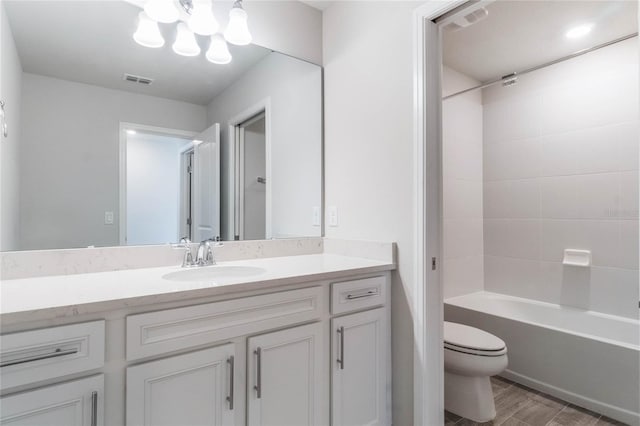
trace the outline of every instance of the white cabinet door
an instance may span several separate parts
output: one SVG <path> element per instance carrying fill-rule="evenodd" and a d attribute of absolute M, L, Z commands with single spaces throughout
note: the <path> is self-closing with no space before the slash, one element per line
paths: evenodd
<path fill-rule="evenodd" d="M 126 422 L 128 426 L 140 425 L 167 426 L 177 426 L 233 425 L 234 421 L 234 361 L 235 347 L 232 343 L 227 345 L 198 351 L 142 364 L 127 368 Z"/>
<path fill-rule="evenodd" d="M 15 426 L 88 426 L 102 426 L 104 422 L 104 375 L 99 375 L 84 379 L 40 388 L 34 390 L 0 398 L 0 424 Z"/>
<path fill-rule="evenodd" d="M 326 408 L 322 403 L 323 373 L 323 328 L 321 322 L 248 338 L 248 394 L 247 398 L 248 408 L 248 426 L 292 426 L 321 425 L 323 416 L 321 411 Z"/>
<path fill-rule="evenodd" d="M 387 367 L 388 335 L 385 310 L 383 308 L 332 319 L 332 426 L 341 426 L 386 425 L 388 422 L 386 405 L 387 401 L 386 395 L 388 382 Z"/>

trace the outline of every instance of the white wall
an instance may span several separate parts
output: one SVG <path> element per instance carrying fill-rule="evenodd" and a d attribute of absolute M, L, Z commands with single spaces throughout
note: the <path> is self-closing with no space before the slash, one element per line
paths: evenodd
<path fill-rule="evenodd" d="M 506 88 L 497 86 L 484 90 L 484 212 L 485 286 L 487 290 L 638 318 L 638 147 L 639 143 L 638 104 L 638 41 L 633 39 L 519 78 L 517 86 Z M 561 264 L 564 248 L 589 249 L 593 256 L 593 268 L 581 272 Z"/>
<path fill-rule="evenodd" d="M 283 53 L 318 64 L 322 64 L 322 12 L 298 1 L 287 0 L 281 1 L 249 0 L 242 3 L 249 16 L 249 24 L 253 38 L 253 43 Z M 221 25 L 225 25 L 221 19 Z"/>
<path fill-rule="evenodd" d="M 19 151 L 21 143 L 21 127 L 20 129 L 22 69 L 5 10 L 4 5 L 0 2 L 0 99 L 5 101 L 6 118 L 9 134 L 7 138 L 0 136 L 0 185 L 1 189 L 0 210 L 0 251 L 14 250 L 18 248 L 19 226 L 20 219 L 19 212 Z"/>
<path fill-rule="evenodd" d="M 277 238 L 303 236 L 319 236 L 322 229 L 312 224 L 313 207 L 321 204 L 322 154 L 322 104 L 321 81 L 322 71 L 320 67 L 277 53 L 271 53 L 221 94 L 216 97 L 208 107 L 209 123 L 221 123 L 221 151 L 222 163 L 221 184 L 222 206 L 234 201 L 229 190 L 230 176 L 229 164 L 230 158 L 228 131 L 229 120 L 264 100 L 269 99 L 271 110 L 271 168 L 272 208 L 272 237 Z M 225 234 L 230 218 L 227 209 L 223 207 L 222 215 L 223 239 L 233 239 L 231 235 Z"/>
<path fill-rule="evenodd" d="M 479 90 L 448 99 L 443 102 L 443 234 L 443 289 L 445 298 L 484 290 L 483 229 L 483 172 L 482 139 L 483 116 L 482 95 Z M 477 85 L 478 82 L 448 67 L 443 68 L 443 95 L 447 95 Z"/>
<path fill-rule="evenodd" d="M 413 42 L 413 10 L 421 3 L 399 2 L 336 2 L 323 13 L 323 40 L 325 75 L 325 205 L 338 207 L 339 227 L 326 227 L 327 236 L 336 238 L 393 241 L 397 242 L 399 269 L 393 276 L 392 290 L 393 421 L 396 426 L 413 425 L 413 362 L 414 348 L 411 309 L 412 304 L 414 235 L 413 218 Z"/>
<path fill-rule="evenodd" d="M 127 181 L 126 185 L 127 211 L 127 245 L 137 245 L 174 243 L 180 240 L 180 224 L 181 152 L 187 142 L 183 139 L 143 134 L 137 134 L 127 137 Z"/>
<path fill-rule="evenodd" d="M 21 138 L 22 150 L 20 162 L 21 220 L 20 249 L 101 246 L 119 245 L 118 191 L 119 181 L 119 121 L 199 132 L 206 127 L 206 107 L 130 93 L 24 73 L 23 77 L 22 132 Z M 104 225 L 104 211 L 113 211 L 116 217 L 114 225 Z"/>

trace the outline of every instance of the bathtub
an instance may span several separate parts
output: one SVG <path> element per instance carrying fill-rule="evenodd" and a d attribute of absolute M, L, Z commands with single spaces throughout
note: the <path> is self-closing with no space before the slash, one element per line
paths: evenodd
<path fill-rule="evenodd" d="M 502 375 L 512 380 L 631 425 L 640 425 L 640 321 L 636 320 L 521 298 L 487 292 L 480 292 L 446 299 L 444 309 L 446 320 L 476 326 L 502 338 L 508 346 L 509 367 Z"/>

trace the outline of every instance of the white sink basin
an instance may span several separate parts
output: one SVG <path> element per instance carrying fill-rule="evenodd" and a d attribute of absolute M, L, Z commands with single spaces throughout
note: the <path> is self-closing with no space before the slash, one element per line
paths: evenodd
<path fill-rule="evenodd" d="M 209 266 L 207 267 L 198 267 L 191 269 L 187 269 L 174 272 L 165 275 L 161 278 L 172 281 L 204 281 L 248 277 L 258 275 L 267 271 L 263 268 L 248 266 Z"/>

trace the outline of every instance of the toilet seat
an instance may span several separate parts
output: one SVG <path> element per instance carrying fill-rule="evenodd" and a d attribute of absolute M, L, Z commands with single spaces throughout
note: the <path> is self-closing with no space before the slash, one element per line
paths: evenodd
<path fill-rule="evenodd" d="M 444 324 L 444 348 L 453 351 L 471 355 L 490 357 L 497 357 L 506 354 L 507 350 L 505 342 L 501 339 L 491 334 L 476 328 L 461 324 L 445 321 Z"/>

